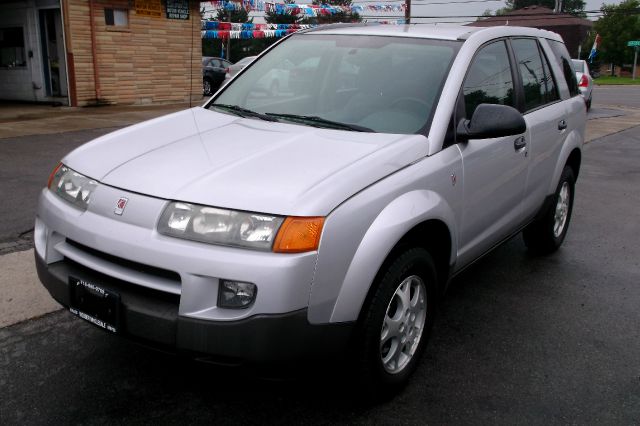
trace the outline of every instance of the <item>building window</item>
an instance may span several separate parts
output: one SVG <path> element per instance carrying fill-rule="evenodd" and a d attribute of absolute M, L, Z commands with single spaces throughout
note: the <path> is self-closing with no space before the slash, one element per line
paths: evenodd
<path fill-rule="evenodd" d="M 105 23 L 107 26 L 122 27 L 128 27 L 128 9 L 120 9 L 104 8 L 105 18 Z"/>
<path fill-rule="evenodd" d="M 22 67 L 26 66 L 26 60 L 23 27 L 16 27 L 14 28 L 0 28 L 0 67 L 10 68 L 17 67 Z"/>

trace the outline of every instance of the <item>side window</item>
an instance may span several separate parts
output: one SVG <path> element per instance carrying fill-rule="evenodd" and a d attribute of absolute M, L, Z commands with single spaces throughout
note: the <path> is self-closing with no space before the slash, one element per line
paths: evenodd
<path fill-rule="evenodd" d="M 559 98 L 552 75 L 550 74 L 549 67 L 544 58 L 539 50 L 537 41 L 533 39 L 513 39 L 512 44 L 517 61 L 524 88 L 525 102 L 525 110 L 529 111 L 554 101 Z"/>
<path fill-rule="evenodd" d="M 576 78 L 575 72 L 573 68 L 570 56 L 564 44 L 560 42 L 552 40 L 548 40 L 549 45 L 550 45 L 558 63 L 562 66 L 564 78 L 566 79 L 571 98 L 580 94 Z"/>
<path fill-rule="evenodd" d="M 508 52 L 504 41 L 498 41 L 483 47 L 474 58 L 464 83 L 463 93 L 467 119 L 471 117 L 479 104 L 484 103 L 514 106 L 514 86 Z"/>

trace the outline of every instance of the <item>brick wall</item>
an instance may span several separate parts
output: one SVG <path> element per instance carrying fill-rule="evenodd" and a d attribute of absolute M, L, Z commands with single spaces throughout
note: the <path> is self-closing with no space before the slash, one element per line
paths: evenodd
<path fill-rule="evenodd" d="M 194 100 L 202 100 L 201 47 L 199 2 L 190 0 L 190 20 L 166 19 L 162 0 L 162 16 L 156 17 L 136 14 L 135 0 L 94 0 L 95 45 L 99 86 L 99 101 L 120 104 L 135 104 L 187 102 L 190 92 Z M 67 45 L 74 62 L 76 97 L 79 106 L 96 103 L 96 88 L 93 63 L 89 0 L 64 0 L 67 4 L 67 22 L 68 26 Z M 128 27 L 106 26 L 104 8 L 128 9 Z"/>

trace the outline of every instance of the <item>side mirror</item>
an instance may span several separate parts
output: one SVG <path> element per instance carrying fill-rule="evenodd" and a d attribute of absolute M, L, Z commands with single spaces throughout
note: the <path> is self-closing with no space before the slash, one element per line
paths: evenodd
<path fill-rule="evenodd" d="M 461 120 L 456 130 L 457 140 L 464 141 L 471 139 L 484 139 L 495 138 L 520 134 L 526 132 L 526 123 L 521 113 L 513 107 L 504 105 L 494 104 L 480 104 L 474 112 L 470 120 Z"/>

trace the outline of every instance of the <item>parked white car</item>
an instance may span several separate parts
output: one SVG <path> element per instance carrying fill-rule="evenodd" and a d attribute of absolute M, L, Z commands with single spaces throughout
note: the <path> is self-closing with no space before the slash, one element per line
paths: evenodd
<path fill-rule="evenodd" d="M 52 296 L 77 316 L 111 332 L 224 363 L 287 361 L 311 357 L 326 363 L 349 365 L 367 393 L 387 394 L 399 391 L 414 371 L 427 342 L 439 299 L 452 278 L 502 242 L 522 231 L 526 245 L 535 253 L 549 253 L 559 248 L 567 234 L 573 206 L 575 181 L 579 175 L 586 117 L 568 52 L 557 33 L 516 27 L 357 26 L 320 28 L 296 33 L 271 47 L 203 105 L 122 129 L 86 144 L 64 157 L 40 195 L 34 233 L 35 257 L 39 277 Z M 308 65 L 298 91 L 267 97 L 258 80 L 285 60 Z"/>
<path fill-rule="evenodd" d="M 580 92 L 585 100 L 586 105 L 588 110 L 591 108 L 593 92 L 593 85 L 594 87 L 593 79 L 591 75 L 588 63 L 584 60 L 573 59 L 572 62 L 576 73 L 576 77 L 578 84 Z"/>

